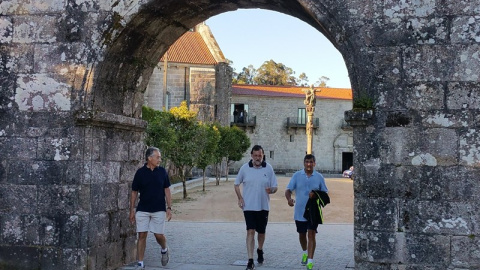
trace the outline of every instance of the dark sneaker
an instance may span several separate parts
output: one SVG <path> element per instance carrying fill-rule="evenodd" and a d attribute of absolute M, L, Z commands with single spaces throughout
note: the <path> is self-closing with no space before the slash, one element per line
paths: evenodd
<path fill-rule="evenodd" d="M 161 262 L 162 266 L 166 266 L 168 264 L 169 260 L 169 249 L 168 247 L 166 252 L 161 252 Z"/>
<path fill-rule="evenodd" d="M 258 260 L 257 258 L 257 260 L 259 264 L 263 264 L 264 260 L 264 258 L 263 254 L 264 254 L 263 250 L 257 249 Z"/>
<path fill-rule="evenodd" d="M 142 266 L 140 263 L 138 263 L 135 268 L 135 270 L 141 270 L 145 269 L 145 265 Z"/>
<path fill-rule="evenodd" d="M 253 262 L 253 258 L 252 260 L 249 260 L 247 266 L 246 270 L 254 270 L 255 268 L 255 266 Z"/>

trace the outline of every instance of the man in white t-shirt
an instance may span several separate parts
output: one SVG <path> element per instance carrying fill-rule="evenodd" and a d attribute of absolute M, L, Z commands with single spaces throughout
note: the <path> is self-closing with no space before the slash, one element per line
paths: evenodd
<path fill-rule="evenodd" d="M 255 244 L 255 230 L 257 233 L 258 246 L 257 251 L 258 256 L 257 260 L 260 265 L 264 262 L 263 251 L 263 246 L 265 239 L 265 233 L 268 220 L 268 216 L 270 208 L 270 195 L 276 192 L 278 188 L 277 179 L 271 165 L 265 162 L 263 148 L 259 145 L 255 145 L 251 151 L 251 160 L 240 168 L 234 184 L 235 191 L 238 198 L 238 206 L 243 210 L 246 223 L 247 234 L 246 241 L 248 259 L 247 270 L 251 270 L 255 269 L 255 265 L 253 261 L 253 256 Z M 240 184 L 243 184 L 243 192 L 240 191 Z"/>

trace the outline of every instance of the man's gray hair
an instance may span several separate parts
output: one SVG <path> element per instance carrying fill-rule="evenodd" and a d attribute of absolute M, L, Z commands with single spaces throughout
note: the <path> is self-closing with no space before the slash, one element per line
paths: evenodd
<path fill-rule="evenodd" d="M 157 152 L 161 153 L 159 149 L 160 148 L 152 147 L 148 147 L 145 154 L 146 161 L 148 161 L 148 158 L 153 155 L 155 151 L 159 151 Z"/>

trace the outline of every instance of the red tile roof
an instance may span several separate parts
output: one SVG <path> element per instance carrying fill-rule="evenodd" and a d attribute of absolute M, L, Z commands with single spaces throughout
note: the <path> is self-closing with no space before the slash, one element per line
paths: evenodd
<path fill-rule="evenodd" d="M 196 32 L 188 31 L 178 39 L 175 43 L 171 45 L 167 52 L 167 61 L 169 62 L 186 63 L 193 64 L 216 65 L 217 63 L 200 34 L 201 33 Z M 162 63 L 164 60 L 165 54 L 160 60 Z"/>
<path fill-rule="evenodd" d="M 242 95 L 261 96 L 284 97 L 291 97 L 304 98 L 306 93 L 302 90 L 310 87 L 288 86 L 281 86 L 259 85 L 254 85 L 236 84 L 232 86 L 232 95 Z M 352 90 L 348 88 L 328 88 L 314 87 L 317 89 L 316 96 L 317 98 L 328 99 L 333 99 L 352 100 Z"/>

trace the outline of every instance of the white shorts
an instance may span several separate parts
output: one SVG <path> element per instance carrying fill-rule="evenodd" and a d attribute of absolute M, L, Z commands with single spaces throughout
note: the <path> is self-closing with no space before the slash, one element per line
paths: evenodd
<path fill-rule="evenodd" d="M 147 212 L 137 211 L 135 215 L 136 221 L 136 232 L 147 232 L 149 231 L 156 234 L 164 234 L 165 225 L 166 217 L 166 211 L 152 212 L 154 213 Z"/>

